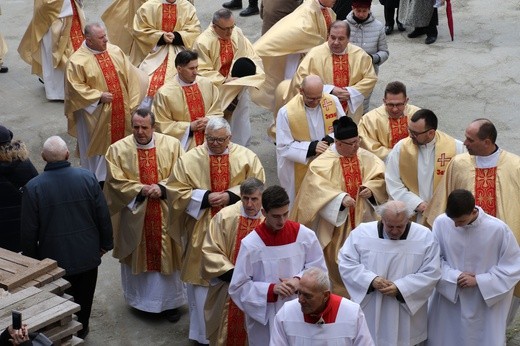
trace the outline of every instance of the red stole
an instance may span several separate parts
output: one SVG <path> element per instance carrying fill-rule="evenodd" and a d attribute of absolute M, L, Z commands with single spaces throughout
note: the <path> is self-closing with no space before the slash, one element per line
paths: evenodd
<path fill-rule="evenodd" d="M 72 18 L 72 22 L 70 32 L 70 37 L 73 48 L 75 52 L 82 44 L 85 38 L 83 33 L 79 16 L 76 6 L 75 0 L 71 0 L 72 10 L 73 13 Z"/>
<path fill-rule="evenodd" d="M 287 220 L 283 228 L 275 233 L 270 230 L 264 222 L 259 225 L 255 230 L 259 236 L 266 246 L 280 246 L 290 244 L 295 242 L 297 238 L 300 227 L 299 223 L 289 220 Z"/>
<path fill-rule="evenodd" d="M 346 192 L 353 198 L 357 196 L 359 188 L 362 184 L 361 174 L 358 157 L 356 155 L 352 157 L 341 157 L 340 161 L 344 179 Z M 355 229 L 355 208 L 350 207 L 349 210 L 349 214 L 351 229 Z"/>
<path fill-rule="evenodd" d="M 328 10 L 328 8 L 321 8 L 321 11 L 324 17 L 327 29 L 327 33 L 328 32 L 330 31 L 330 27 L 332 23 L 332 19 Z"/>
<path fill-rule="evenodd" d="M 107 51 L 95 55 L 103 75 L 108 88 L 108 91 L 113 95 L 111 121 L 110 125 L 111 135 L 111 144 L 121 139 L 125 136 L 125 107 L 123 94 L 118 75 L 115 67 Z"/>
<path fill-rule="evenodd" d="M 235 346 L 246 345 L 247 337 L 247 333 L 244 324 L 245 319 L 244 314 L 231 299 L 228 299 L 229 302 L 228 311 L 227 338 L 226 345 L 231 346 Z M 240 216 L 239 223 L 237 229 L 233 258 L 231 259 L 233 264 L 235 264 L 240 247 L 242 239 L 260 224 L 260 218 L 256 219 L 247 218 L 247 217 Z"/>
<path fill-rule="evenodd" d="M 153 98 L 160 87 L 164 84 L 165 76 L 167 69 L 169 54 L 167 54 L 164 60 L 158 68 L 154 71 L 152 76 L 150 82 L 147 94 L 148 97 Z M 176 4 L 162 4 L 162 25 L 161 29 L 165 32 L 173 32 L 176 24 L 177 18 Z"/>
<path fill-rule="evenodd" d="M 475 168 L 475 194 L 476 204 L 478 205 L 488 214 L 496 217 L 496 167 L 489 168 Z"/>
<path fill-rule="evenodd" d="M 222 76 L 227 77 L 229 73 L 234 56 L 232 44 L 232 40 L 226 40 L 219 38 L 220 51 L 220 55 L 221 67 L 219 70 L 219 72 Z"/>
<path fill-rule="evenodd" d="M 211 192 L 221 192 L 226 190 L 229 188 L 231 173 L 230 175 L 229 154 L 223 154 L 221 155 L 209 155 L 210 161 L 210 172 L 211 188 Z M 213 217 L 223 207 L 211 207 L 211 213 Z"/>
<path fill-rule="evenodd" d="M 316 315 L 304 314 L 304 322 L 314 324 L 321 322 L 323 322 L 319 324 L 324 324 L 335 323 L 336 319 L 340 306 L 342 297 L 331 293 L 328 301 L 326 306 L 324 310 L 320 315 Z"/>
<path fill-rule="evenodd" d="M 162 217 L 160 199 L 152 199 L 148 197 L 143 229 L 143 239 L 145 243 L 146 251 L 146 255 L 147 271 L 161 271 L 162 236 Z M 150 149 L 138 149 L 139 175 L 141 183 L 148 185 L 157 184 L 159 180 L 158 177 L 156 151 L 155 147 Z"/>
<path fill-rule="evenodd" d="M 205 116 L 205 107 L 203 98 L 198 85 L 195 83 L 189 86 L 183 86 L 183 91 L 185 95 L 186 101 L 187 106 L 190 114 L 190 121 L 194 121 Z M 196 145 L 201 145 L 204 141 L 204 131 L 195 131 L 193 135 Z"/>
<path fill-rule="evenodd" d="M 342 88 L 349 86 L 349 69 L 348 54 L 340 55 L 332 54 L 333 70 L 333 82 L 334 86 Z M 342 101 L 341 103 L 346 113 L 348 110 L 348 102 Z"/>
<path fill-rule="evenodd" d="M 408 119 L 406 116 L 402 116 L 398 118 L 389 118 L 389 124 L 390 128 L 391 138 L 390 148 L 393 148 L 397 142 L 404 138 L 408 137 Z"/>

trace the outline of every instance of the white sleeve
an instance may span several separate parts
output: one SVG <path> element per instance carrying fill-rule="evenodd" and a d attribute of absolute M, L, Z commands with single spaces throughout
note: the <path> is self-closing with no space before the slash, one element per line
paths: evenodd
<path fill-rule="evenodd" d="M 270 330 L 270 341 L 269 346 L 285 346 L 289 344 L 285 330 L 283 326 L 283 319 L 282 315 L 284 315 L 286 310 L 282 307 L 275 317 L 274 322 Z"/>
<path fill-rule="evenodd" d="M 196 219 L 199 220 L 202 215 L 205 211 L 201 209 L 202 203 L 203 198 L 207 190 L 195 189 L 192 192 L 191 200 L 186 208 L 186 213 Z"/>
<path fill-rule="evenodd" d="M 341 211 L 340 209 L 343 198 L 346 196 L 346 193 L 341 193 L 329 202 L 318 212 L 321 218 L 325 219 L 328 223 L 332 224 L 336 227 L 343 225 L 347 220 L 349 213 L 349 208 L 345 208 Z"/>
<path fill-rule="evenodd" d="M 290 129 L 286 107 L 282 107 L 279 111 L 277 116 L 276 131 L 276 148 L 277 156 L 284 159 L 303 164 L 307 164 L 307 152 L 311 141 L 298 141 L 294 140 Z"/>

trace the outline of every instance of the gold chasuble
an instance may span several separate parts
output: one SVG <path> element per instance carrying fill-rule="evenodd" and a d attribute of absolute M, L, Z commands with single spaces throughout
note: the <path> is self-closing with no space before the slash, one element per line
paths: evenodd
<path fill-rule="evenodd" d="M 369 201 L 358 196 L 359 186 L 363 186 L 371 190 L 376 204 L 384 203 L 388 198 L 384 178 L 385 164 L 373 154 L 363 149 L 358 150 L 355 158 L 343 158 L 332 146 L 310 164 L 295 201 L 290 216 L 292 220 L 299 222 L 314 230 L 323 249 L 334 293 L 347 297 L 348 294 L 343 284 L 338 268 L 337 259 L 339 250 L 353 228 L 361 223 L 376 220 L 377 217 Z M 334 215 L 334 220 L 330 220 L 330 214 L 337 214 L 342 201 L 336 200 L 346 191 L 357 201 L 355 207 L 348 211 L 347 221 L 337 226 L 338 221 Z M 337 205 L 330 204 L 336 201 Z"/>
<path fill-rule="evenodd" d="M 107 34 L 109 42 L 121 48 L 126 55 L 129 55 L 133 41 L 131 33 L 134 18 L 136 11 L 148 0 L 113 0 L 112 4 L 104 12 L 101 17 L 107 29 Z"/>
<path fill-rule="evenodd" d="M 146 255 L 147 271 L 160 271 L 160 259 L 162 234 L 161 225 L 162 215 L 161 217 L 160 199 L 149 199 L 146 208 L 142 241 L 146 247 Z M 156 155 L 156 147 L 149 149 L 138 149 L 139 173 L 141 183 L 148 185 L 159 183 L 158 178 Z"/>
<path fill-rule="evenodd" d="M 206 114 L 204 106 L 204 100 L 196 82 L 195 84 L 187 86 L 183 86 L 182 88 L 184 92 L 185 98 L 188 108 L 190 115 L 190 121 L 194 121 L 199 119 L 205 116 Z M 195 145 L 201 145 L 204 141 L 204 131 L 196 131 L 192 134 L 195 140 Z"/>
<path fill-rule="evenodd" d="M 333 85 L 342 88 L 349 86 L 349 71 L 348 58 L 348 54 L 340 55 L 332 54 L 333 70 Z M 341 102 L 346 114 L 348 111 L 348 104 L 345 100 Z"/>
<path fill-rule="evenodd" d="M 402 141 L 399 160 L 399 168 L 402 182 L 408 189 L 410 191 L 419 196 L 418 173 L 418 146 L 413 143 L 412 139 L 408 137 Z M 433 191 L 435 191 L 447 167 L 450 160 L 457 154 L 455 140 L 451 137 L 442 132 L 437 130 L 435 137 L 435 163 L 433 175 Z"/>
<path fill-rule="evenodd" d="M 169 223 L 169 218 L 171 211 L 171 201 L 167 198 L 154 199 L 148 198 L 141 202 L 130 203 L 138 196 L 144 185 L 157 184 L 164 186 L 169 194 L 166 182 L 182 152 L 179 141 L 172 137 L 154 133 L 154 143 L 145 149 L 138 148 L 133 135 L 128 136 L 110 146 L 106 154 L 107 166 L 107 177 L 104 188 L 104 192 L 112 217 L 114 228 L 114 247 L 113 256 L 122 262 L 131 266 L 133 274 L 154 271 L 168 275 L 181 268 L 181 243 L 175 243 L 173 237 L 175 232 Z"/>
<path fill-rule="evenodd" d="M 486 204 L 490 210 L 495 209 L 494 216 L 506 223 L 511 229 L 516 239 L 520 244 L 520 198 L 517 197 L 520 193 L 520 157 L 507 151 L 501 150 L 499 154 L 497 165 L 487 169 L 477 168 L 476 157 L 465 153 L 457 155 L 451 160 L 439 187 L 435 192 L 430 203 L 430 207 L 425 213 L 431 225 L 437 216 L 445 212 L 447 198 L 454 189 L 465 189 L 471 191 L 475 196 L 476 204 L 480 206 L 488 213 L 484 208 Z M 520 283 L 515 286 L 514 296 L 520 297 Z"/>
<path fill-rule="evenodd" d="M 65 113 L 68 119 L 68 130 L 70 135 L 76 137 L 76 130 L 77 112 L 83 112 L 90 139 L 88 150 L 88 156 L 104 155 L 110 144 L 131 133 L 130 114 L 140 103 L 145 96 L 147 81 L 147 77 L 140 71 L 130 64 L 129 60 L 117 46 L 108 44 L 106 52 L 94 52 L 83 44 L 70 58 L 67 67 L 65 79 Z M 111 92 L 113 96 L 113 101 L 109 103 L 98 103 L 103 92 Z"/>
<path fill-rule="evenodd" d="M 166 82 L 158 91 L 154 98 L 152 106 L 152 110 L 156 116 L 156 127 L 157 131 L 177 138 L 181 141 L 189 129 L 190 122 L 204 116 L 222 116 L 222 112 L 220 107 L 219 94 L 217 87 L 208 79 L 198 75 L 192 89 L 188 90 L 180 84 L 178 77 L 174 77 Z M 187 150 L 201 144 L 204 140 L 204 132 L 195 132 L 193 137 L 186 143 L 182 143 Z"/>
<path fill-rule="evenodd" d="M 315 0 L 306 0 L 299 6 L 293 12 L 281 19 L 254 43 L 254 48 L 258 55 L 262 60 L 266 77 L 265 82 L 259 91 L 251 94 L 253 101 L 259 105 L 271 111 L 274 111 L 275 101 L 275 90 L 279 83 L 283 81 L 285 77 L 286 60 L 288 55 L 301 53 L 304 54 L 313 48 L 327 41 L 329 25 L 323 14 L 320 4 Z M 331 22 L 336 20 L 336 15 L 331 8 L 326 8 L 325 11 L 329 14 Z M 293 94 L 284 100 L 287 101 L 295 95 Z"/>
<path fill-rule="evenodd" d="M 19 45 L 18 50 L 21 58 L 32 67 L 31 73 L 39 76 L 43 78 L 41 45 L 43 38 L 50 29 L 52 50 L 52 67 L 65 70 L 68 59 L 81 45 L 84 39 L 83 28 L 86 23 L 82 5 L 79 0 L 63 0 L 47 1 L 35 1 L 33 15 L 33 17 Z M 65 1 L 71 3 L 72 11 L 72 15 L 61 18 L 59 17 Z"/>
<path fill-rule="evenodd" d="M 490 215 L 496 217 L 496 167 L 489 168 L 475 168 L 475 194 L 476 204 L 482 207 L 485 212 Z"/>
<path fill-rule="evenodd" d="M 121 139 L 125 136 L 125 102 L 120 82 L 114 65 L 107 51 L 94 55 L 96 58 L 106 83 L 108 90 L 113 96 L 112 105 L 112 110 L 110 127 L 111 131 L 111 144 Z"/>
<path fill-rule="evenodd" d="M 247 217 L 243 209 L 241 200 L 235 204 L 222 209 L 211 221 L 202 248 L 203 257 L 201 271 L 204 278 L 208 280 L 215 279 L 234 268 L 240 247 L 242 239 L 260 224 L 264 219 L 260 212 L 253 218 Z M 247 346 L 247 334 L 244 322 L 244 314 L 229 297 L 228 292 L 229 283 L 221 280 L 216 280 L 214 285 L 210 285 L 204 309 L 206 326 L 206 335 L 212 345 Z"/>
<path fill-rule="evenodd" d="M 208 227 L 212 217 L 211 208 L 201 209 L 197 219 L 186 213 L 186 209 L 192 200 L 193 191 L 197 189 L 213 191 L 211 159 L 206 145 L 200 145 L 189 151 L 179 159 L 169 180 L 168 185 L 172 190 L 171 199 L 173 203 L 174 213 L 171 219 L 173 223 L 173 229 L 177 231 L 176 238 L 180 243 L 184 244 L 183 259 L 183 267 L 181 273 L 181 277 L 184 282 L 196 285 L 208 285 L 207 281 L 201 277 L 202 245 Z M 239 185 L 246 179 L 253 176 L 265 182 L 265 173 L 258 157 L 247 148 L 231 143 L 228 148 L 229 162 L 229 181 L 227 190 L 239 196 Z"/>
<path fill-rule="evenodd" d="M 305 106 L 302 95 L 297 95 L 286 105 L 290 130 L 294 140 L 297 141 L 312 141 L 310 134 L 308 123 L 306 115 Z M 324 122 L 324 128 L 325 134 L 333 133 L 333 129 L 332 125 L 333 121 L 337 119 L 337 113 L 336 104 L 330 95 L 324 94 L 320 102 L 320 105 Z M 294 177 L 295 195 L 298 191 L 309 166 L 294 161 Z"/>
<path fill-rule="evenodd" d="M 390 118 L 384 104 L 379 107 L 372 110 L 364 114 L 358 125 L 358 129 L 361 140 L 360 146 L 365 149 L 373 153 L 381 159 L 385 160 L 391 150 L 399 140 L 408 137 L 408 120 L 419 108 L 410 104 L 406 104 L 404 111 L 404 116 L 394 120 Z"/>
<path fill-rule="evenodd" d="M 164 83 L 167 68 L 169 60 L 167 56 L 161 64 L 153 73 L 150 80 L 150 83 L 147 94 L 150 98 L 154 97 L 157 91 Z M 177 19 L 177 4 L 168 4 L 162 3 L 162 30 L 165 32 L 173 32 Z"/>

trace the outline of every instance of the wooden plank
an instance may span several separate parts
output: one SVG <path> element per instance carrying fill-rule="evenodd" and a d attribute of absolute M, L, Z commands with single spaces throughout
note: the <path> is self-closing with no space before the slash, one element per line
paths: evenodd
<path fill-rule="evenodd" d="M 73 336 L 71 344 L 71 346 L 75 346 L 84 345 L 84 340 L 76 336 Z"/>
<path fill-rule="evenodd" d="M 61 278 L 58 279 L 49 283 L 44 286 L 41 287 L 41 289 L 61 296 L 64 294 L 65 290 L 69 288 L 71 285 L 69 282 Z"/>
<path fill-rule="evenodd" d="M 50 324 L 60 320 L 67 316 L 72 314 L 80 310 L 80 306 L 78 304 L 68 301 L 67 301 L 60 297 L 54 297 L 61 299 L 63 302 L 60 304 L 52 307 L 26 320 L 26 322 L 29 328 L 29 331 L 35 331 L 40 329 Z"/>
<path fill-rule="evenodd" d="M 57 262 L 53 260 L 49 259 L 45 259 L 32 266 L 26 268 L 26 269 L 15 274 L 11 277 L 5 279 L 0 282 L 0 287 L 5 289 L 9 291 L 24 284 L 45 273 L 57 267 Z"/>
<path fill-rule="evenodd" d="M 48 329 L 43 332 L 51 341 L 55 342 L 58 340 L 62 340 L 68 337 L 70 337 L 77 332 L 82 329 L 82 323 L 72 320 L 67 324 L 49 329 Z"/>
<path fill-rule="evenodd" d="M 0 326 L 3 326 L 7 327 L 11 321 L 11 310 L 21 311 L 24 322 L 28 324 L 30 328 L 37 320 L 37 317 L 43 314 L 48 310 L 67 301 L 60 297 L 47 292 L 39 292 L 38 294 L 24 299 L 13 304 L 0 311 Z M 34 322 L 29 323 L 30 319 Z M 44 324 L 47 325 L 53 322 L 51 322 Z"/>
<path fill-rule="evenodd" d="M 19 301 L 39 293 L 41 290 L 35 287 L 29 287 L 19 292 L 12 294 L 1 299 L 0 300 L 0 310 L 2 310 L 11 305 L 14 304 Z"/>
<path fill-rule="evenodd" d="M 53 276 L 54 280 L 61 278 L 65 275 L 66 272 L 65 269 L 58 267 L 48 272 L 48 274 Z"/>
<path fill-rule="evenodd" d="M 27 267 L 37 264 L 39 260 L 13 252 L 3 248 L 0 248 L 0 258 L 2 258 L 23 265 Z"/>
<path fill-rule="evenodd" d="M 0 280 L 8 279 L 10 275 L 14 275 L 19 272 L 22 271 L 26 270 L 28 267 L 6 259 L 2 258 L 0 258 L 0 267 L 4 272 L 1 277 Z"/>

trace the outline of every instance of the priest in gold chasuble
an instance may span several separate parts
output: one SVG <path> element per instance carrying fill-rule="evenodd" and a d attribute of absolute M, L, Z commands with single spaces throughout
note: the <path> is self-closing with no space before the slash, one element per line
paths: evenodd
<path fill-rule="evenodd" d="M 148 110 L 138 109 L 132 117 L 133 134 L 122 139 L 111 145 L 106 153 L 107 169 L 107 177 L 104 188 L 114 225 L 114 247 L 113 256 L 121 261 L 121 274 L 124 296 L 127 303 L 138 310 L 155 313 L 163 312 L 170 321 L 180 318 L 180 312 L 176 309 L 186 303 L 186 293 L 180 277 L 181 259 L 181 244 L 174 241 L 173 237 L 174 231 L 170 226 L 169 220 L 172 209 L 167 192 L 169 188 L 166 182 L 183 151 L 178 140 L 170 136 L 154 133 L 154 116 Z"/>
<path fill-rule="evenodd" d="M 265 173 L 259 158 L 251 150 L 231 142 L 231 128 L 225 119 L 216 117 L 208 121 L 205 132 L 205 143 L 196 147 L 188 152 L 179 159 L 168 182 L 172 190 L 172 198 L 174 212 L 172 220 L 174 230 L 180 230 L 176 235 L 178 241 L 183 244 L 183 261 L 181 275 L 182 280 L 187 283 L 188 299 L 190 307 L 190 327 L 189 338 L 200 343 L 207 343 L 204 322 L 204 306 L 208 290 L 208 281 L 201 277 L 202 244 L 211 219 L 221 208 L 236 203 L 239 199 L 239 185 L 246 179 L 253 176 L 265 182 Z"/>
<path fill-rule="evenodd" d="M 332 291 L 336 294 L 349 297 L 339 273 L 337 260 L 339 251 L 351 231 L 362 222 L 373 221 L 377 219 L 374 206 L 384 203 L 388 198 L 385 187 L 384 175 L 385 169 L 384 163 L 373 154 L 359 147 L 360 139 L 358 135 L 357 126 L 350 117 L 343 117 L 333 122 L 335 143 L 311 163 L 301 185 L 290 216 L 294 220 L 316 231 L 319 240 L 322 246 L 332 285 Z"/>

